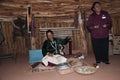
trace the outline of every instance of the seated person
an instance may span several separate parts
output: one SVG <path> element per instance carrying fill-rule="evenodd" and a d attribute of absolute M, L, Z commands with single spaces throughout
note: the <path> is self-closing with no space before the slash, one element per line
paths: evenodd
<path fill-rule="evenodd" d="M 53 31 L 49 30 L 46 32 L 47 39 L 44 43 L 42 47 L 42 51 L 44 58 L 42 59 L 42 63 L 46 66 L 48 66 L 48 63 L 51 63 L 57 65 L 62 63 L 66 63 L 67 61 L 67 60 L 64 56 L 60 56 L 63 55 L 63 52 L 61 52 L 61 45 L 64 45 L 68 43 L 71 38 L 67 37 L 65 39 L 55 38 L 54 35 Z"/>

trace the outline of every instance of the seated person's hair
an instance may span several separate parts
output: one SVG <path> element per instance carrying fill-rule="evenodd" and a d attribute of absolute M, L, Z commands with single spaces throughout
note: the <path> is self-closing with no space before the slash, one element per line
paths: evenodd
<path fill-rule="evenodd" d="M 46 32 L 46 36 L 48 33 L 54 34 L 52 30 L 47 30 Z"/>

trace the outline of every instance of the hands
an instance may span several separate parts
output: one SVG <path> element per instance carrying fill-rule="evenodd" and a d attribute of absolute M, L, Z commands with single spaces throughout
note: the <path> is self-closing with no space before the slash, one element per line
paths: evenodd
<path fill-rule="evenodd" d="M 99 25 L 95 25 L 97 26 L 91 27 L 92 31 L 94 29 L 99 29 L 100 28 Z M 108 26 L 105 24 L 101 27 L 106 28 Z"/>
<path fill-rule="evenodd" d="M 104 23 L 103 28 L 106 28 L 108 26 L 105 24 Z"/>
<path fill-rule="evenodd" d="M 93 27 L 95 28 L 93 29 L 98 29 L 99 27 L 99 25 L 97 25 Z"/>
<path fill-rule="evenodd" d="M 100 28 L 99 27 L 99 25 L 97 25 L 89 28 L 92 30 Z"/>
<path fill-rule="evenodd" d="M 48 56 L 53 57 L 53 54 L 51 53 L 49 53 Z"/>

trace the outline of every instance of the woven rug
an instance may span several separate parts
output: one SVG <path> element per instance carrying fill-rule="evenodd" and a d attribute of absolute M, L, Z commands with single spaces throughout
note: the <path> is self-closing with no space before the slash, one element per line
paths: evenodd
<path fill-rule="evenodd" d="M 30 70 L 33 72 L 46 72 L 55 71 L 56 69 L 55 65 L 54 67 L 46 66 L 48 67 L 41 65 L 43 64 L 39 64 L 38 66 Z M 84 65 L 82 64 L 84 63 L 77 58 L 68 58 L 68 63 L 71 67 L 72 68 L 74 69 L 76 67 Z"/>

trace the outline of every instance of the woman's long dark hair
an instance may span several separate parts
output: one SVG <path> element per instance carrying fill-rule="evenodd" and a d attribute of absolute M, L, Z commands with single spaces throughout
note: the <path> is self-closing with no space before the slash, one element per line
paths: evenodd
<path fill-rule="evenodd" d="M 96 4 L 102 5 L 101 4 L 100 2 L 94 2 L 92 5 L 91 9 L 94 13 L 94 8 Z"/>

